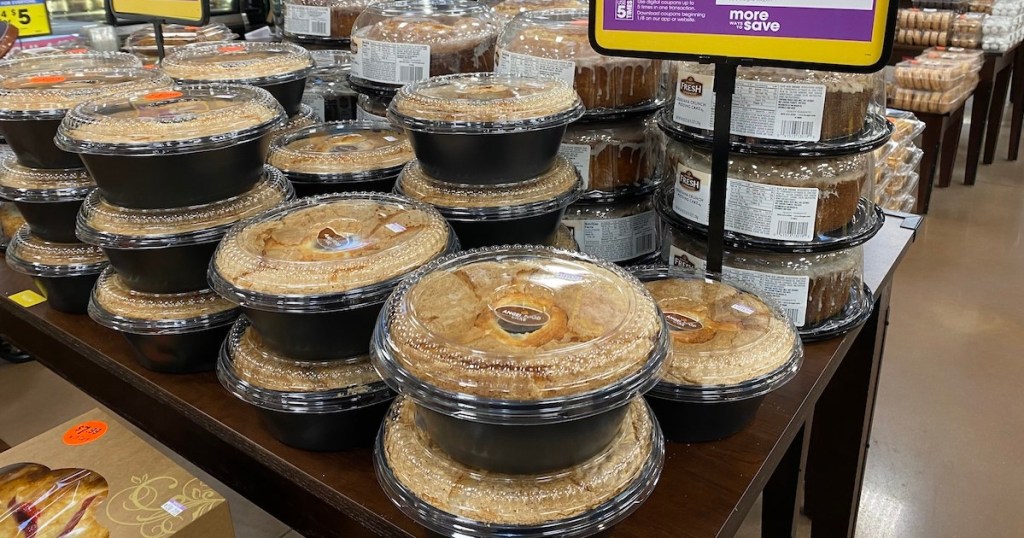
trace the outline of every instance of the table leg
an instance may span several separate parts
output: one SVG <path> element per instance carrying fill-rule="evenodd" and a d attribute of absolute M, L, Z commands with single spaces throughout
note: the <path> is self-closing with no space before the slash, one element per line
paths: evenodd
<path fill-rule="evenodd" d="M 1022 132 L 1022 128 L 1024 128 L 1024 47 L 1018 47 L 1014 66 L 1012 82 L 1011 99 L 1013 103 L 1012 112 L 1012 118 L 1010 136 L 1010 144 L 1007 159 L 1014 162 L 1018 159 Z"/>
<path fill-rule="evenodd" d="M 810 435 L 807 433 L 810 427 L 810 419 L 799 431 L 768 482 L 763 493 L 761 532 L 762 538 L 786 537 L 793 538 L 797 531 L 797 521 L 803 490 L 804 471 L 806 464 L 806 456 Z"/>
<path fill-rule="evenodd" d="M 922 143 L 923 155 L 919 170 L 919 181 L 915 213 L 922 214 L 927 213 L 932 189 L 932 184 L 937 166 L 941 140 L 946 117 L 938 115 L 931 114 L 922 116 L 927 126 L 922 136 Z"/>
<path fill-rule="evenodd" d="M 832 538 L 851 537 L 855 531 L 862 487 L 864 466 L 874 409 L 878 375 L 881 363 L 889 311 L 891 284 L 877 291 L 874 312 L 853 343 L 847 356 L 824 391 L 814 410 L 806 473 L 806 510 L 812 521 L 812 538 Z"/>
<path fill-rule="evenodd" d="M 995 152 L 1002 124 L 1002 117 L 1005 109 L 1005 105 L 1009 87 L 1010 77 L 1013 69 L 1007 68 L 997 74 L 993 90 L 992 101 L 990 106 L 983 160 L 983 164 L 990 164 L 994 162 Z"/>
<path fill-rule="evenodd" d="M 939 186 L 948 187 L 951 183 L 956 157 L 958 153 L 960 139 L 963 125 L 964 111 L 964 107 L 962 107 L 949 118 L 942 137 L 939 173 Z"/>
<path fill-rule="evenodd" d="M 979 75 L 979 83 L 973 95 L 973 104 L 967 158 L 965 178 L 965 184 L 973 185 L 976 179 L 986 127 L 990 102 L 992 95 L 995 64 L 995 59 L 987 59 Z"/>

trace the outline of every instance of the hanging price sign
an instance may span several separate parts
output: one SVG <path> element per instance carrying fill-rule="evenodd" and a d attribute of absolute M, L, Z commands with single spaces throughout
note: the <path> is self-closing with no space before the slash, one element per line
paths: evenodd
<path fill-rule="evenodd" d="M 44 0 L 0 0 L 0 20 L 8 23 L 18 28 L 20 37 L 44 36 L 51 34 L 51 28 L 48 11 Z"/>
<path fill-rule="evenodd" d="M 868 72 L 876 71 L 886 64 L 892 45 L 898 1 L 891 0 L 591 0 L 591 41 L 600 52 L 613 55 L 638 55 L 676 59 L 695 59 L 714 60 L 726 58 L 751 61 L 756 64 Z"/>
<path fill-rule="evenodd" d="M 106 0 L 115 16 L 122 18 L 155 22 L 203 25 L 207 23 L 209 18 L 209 0 Z"/>

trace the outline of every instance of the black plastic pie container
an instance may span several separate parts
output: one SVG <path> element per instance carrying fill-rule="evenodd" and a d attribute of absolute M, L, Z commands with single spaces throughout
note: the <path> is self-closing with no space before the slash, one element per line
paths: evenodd
<path fill-rule="evenodd" d="M 259 181 L 269 149 L 272 131 L 285 121 L 284 113 L 272 96 L 262 89 L 237 85 L 184 85 L 160 91 L 123 95 L 89 102 L 70 111 L 58 131 L 56 142 L 63 149 L 79 153 L 103 195 L 111 203 L 127 208 L 150 209 L 178 208 L 210 203 L 246 193 Z"/>
<path fill-rule="evenodd" d="M 317 390 L 310 388 L 283 390 L 261 386 L 256 381 L 243 379 L 235 365 L 241 353 L 249 354 L 249 359 L 265 373 L 288 372 L 301 377 L 292 379 L 292 384 L 311 383 L 311 378 L 321 381 L 315 374 L 333 367 L 368 370 L 368 356 L 351 361 L 323 362 L 307 362 L 284 357 L 266 349 L 247 348 L 241 344 L 250 326 L 249 322 L 243 317 L 236 322 L 222 346 L 218 366 L 218 379 L 228 391 L 256 408 L 267 430 L 282 443 L 305 450 L 318 451 L 339 451 L 357 447 L 371 446 L 394 394 L 379 378 L 370 383 Z"/>
<path fill-rule="evenodd" d="M 538 177 L 552 168 L 568 124 L 582 117 L 583 106 L 571 86 L 559 80 L 486 73 L 475 73 L 436 77 L 403 87 L 388 106 L 388 119 L 406 129 L 420 165 L 426 174 L 441 181 L 472 185 L 507 184 Z"/>
<path fill-rule="evenodd" d="M 13 202 L 29 225 L 33 234 L 43 240 L 54 242 L 73 243 L 79 241 L 75 235 L 75 222 L 82 202 L 95 185 L 84 169 L 32 169 L 19 164 L 14 155 L 9 154 L 0 157 L 0 197 Z"/>
<path fill-rule="evenodd" d="M 265 165 L 263 179 L 247 193 L 215 203 L 178 209 L 148 210 L 122 208 L 111 203 L 97 191 L 88 196 L 79 214 L 77 233 L 81 241 L 101 247 L 122 280 L 131 288 L 141 292 L 157 294 L 172 294 L 190 292 L 208 288 L 206 273 L 219 241 L 236 222 L 290 200 L 294 195 L 290 185 L 277 169 Z"/>
<path fill-rule="evenodd" d="M 72 314 L 82 314 L 86 313 L 91 291 L 97 279 L 107 264 L 102 252 L 97 248 L 79 243 L 56 243 L 44 241 L 31 235 L 27 225 L 21 228 L 7 247 L 6 258 L 8 265 L 16 271 L 31 276 L 51 307 L 57 311 Z"/>
<path fill-rule="evenodd" d="M 357 191 L 390 193 L 394 189 L 396 180 L 404 165 L 412 159 L 413 155 L 406 136 L 402 131 L 385 122 L 355 121 L 344 121 L 317 124 L 276 138 L 272 144 L 268 162 L 282 171 L 292 183 L 299 197 Z"/>
<path fill-rule="evenodd" d="M 464 249 L 502 245 L 546 245 L 557 230 L 567 207 L 579 198 L 583 189 L 577 169 L 563 157 L 558 157 L 550 171 L 527 181 L 507 185 L 489 186 L 462 186 L 439 181 L 426 175 L 418 160 L 406 166 L 395 187 L 396 192 L 435 206 L 452 226 Z"/>
<path fill-rule="evenodd" d="M 545 473 L 578 465 L 604 450 L 620 431 L 629 401 L 653 386 L 668 351 L 667 330 L 654 303 L 644 289 L 621 268 L 585 255 L 541 247 L 518 246 L 471 250 L 438 260 L 410 276 L 396 289 L 382 313 L 374 336 L 372 361 L 390 387 L 417 402 L 416 422 L 445 453 L 461 464 L 488 471 L 515 474 Z M 528 338 L 578 323 L 592 325 L 587 339 L 568 346 L 501 348 L 495 341 L 460 343 L 462 319 L 482 319 L 485 324 L 469 331 L 489 332 L 501 340 L 498 330 Z M 558 301 L 590 292 L 621 309 L 615 323 L 582 321 L 587 316 Z M 424 310 L 424 298 L 447 292 L 453 299 L 463 297 L 462 286 L 477 292 L 480 312 L 453 304 L 449 312 L 439 314 L 432 306 Z M 564 296 L 545 301 L 556 290 Z M 521 393 L 532 393 L 535 398 L 517 396 Z M 447 282 L 440 291 L 437 282 Z"/>
<path fill-rule="evenodd" d="M 122 333 L 133 349 L 140 364 L 150 370 L 163 373 L 182 374 L 209 371 L 215 368 L 219 349 L 231 325 L 240 313 L 234 305 L 208 290 L 178 294 L 151 294 L 131 290 L 118 277 L 113 268 L 109 268 L 100 276 L 89 302 L 88 311 L 91 318 L 99 324 Z"/>
<path fill-rule="evenodd" d="M 81 158 L 76 154 L 64 151 L 55 146 L 53 141 L 63 118 L 62 115 L 55 119 L 0 119 L 0 131 L 10 147 L 18 157 L 19 162 L 29 167 L 41 169 L 57 169 L 74 168 L 83 166 Z"/>
<path fill-rule="evenodd" d="M 160 65 L 167 74 L 182 83 L 225 83 L 242 84 L 259 87 L 269 92 L 280 103 L 288 117 L 299 113 L 308 75 L 315 64 L 307 49 L 291 43 L 219 42 L 215 43 L 197 43 L 176 48 Z"/>
<path fill-rule="evenodd" d="M 766 396 L 795 377 L 803 361 L 803 347 L 793 324 L 777 306 L 754 293 L 732 283 L 724 282 L 719 275 L 662 266 L 644 266 L 631 269 L 642 282 L 649 283 L 673 279 L 694 284 L 715 287 L 708 291 L 701 287 L 691 295 L 716 298 L 704 311 L 683 311 L 699 302 L 687 296 L 684 301 L 677 298 L 682 291 L 652 292 L 667 320 L 672 348 L 669 360 L 658 382 L 645 396 L 657 418 L 668 441 L 689 443 L 719 440 L 736 434 L 752 421 Z M 718 367 L 711 376 L 727 373 L 735 377 L 728 382 L 717 383 L 666 377 L 676 372 L 674 361 L 690 360 L 683 354 L 695 354 L 698 364 L 717 363 Z M 766 327 L 754 322 L 745 336 L 724 335 L 723 341 L 731 348 L 709 349 L 716 341 L 718 331 L 729 331 L 735 326 L 744 326 L 744 316 L 754 315 L 755 311 L 750 305 L 756 302 L 764 305 L 766 314 L 772 318 Z M 755 362 L 766 356 L 776 358 L 777 362 L 766 367 Z M 710 336 L 688 340 L 689 336 L 708 330 L 717 331 Z M 726 297 L 719 289 L 723 287 L 740 293 L 732 298 Z M 686 375 L 696 376 L 691 369 Z M 736 370 L 729 373 L 726 366 Z"/>
<path fill-rule="evenodd" d="M 354 192 L 304 198 L 266 212 L 234 227 L 221 243 L 209 267 L 208 280 L 215 291 L 239 304 L 269 350 L 297 360 L 334 360 L 367 355 L 376 319 L 387 297 L 402 278 L 422 264 L 458 249 L 458 242 L 447 223 L 433 208 L 400 196 L 380 193 Z M 291 236 L 301 236 L 301 247 L 280 255 L 267 249 L 275 233 L 249 231 L 276 228 Z M 399 222 L 414 212 L 419 217 L 416 229 L 408 229 Z M 295 252 L 308 252 L 314 259 L 308 260 Z M 296 223 L 297 216 L 317 215 Z"/>

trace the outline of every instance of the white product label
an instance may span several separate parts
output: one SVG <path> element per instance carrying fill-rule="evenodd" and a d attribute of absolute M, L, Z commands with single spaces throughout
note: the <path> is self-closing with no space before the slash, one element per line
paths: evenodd
<path fill-rule="evenodd" d="M 284 31 L 291 34 L 327 37 L 331 36 L 331 8 L 319 6 L 306 6 L 294 4 L 286 4 L 285 11 Z"/>
<path fill-rule="evenodd" d="M 164 503 L 161 507 L 166 513 L 173 517 L 176 517 L 183 513 L 187 508 L 175 499 L 171 499 Z"/>
<path fill-rule="evenodd" d="M 649 211 L 632 216 L 612 219 L 576 220 L 564 220 L 563 224 L 569 228 L 583 252 L 615 262 L 620 262 L 651 254 L 656 250 L 657 230 L 657 217 L 654 211 Z"/>
<path fill-rule="evenodd" d="M 819 191 L 815 188 L 788 187 L 762 184 L 729 178 L 726 200 L 725 228 L 730 231 L 763 238 L 792 241 L 813 241 Z M 707 226 L 709 221 L 711 200 L 710 191 L 710 175 L 678 164 L 674 189 L 673 210 L 683 218 Z"/>
<path fill-rule="evenodd" d="M 352 74 L 370 81 L 392 84 L 405 84 L 425 79 L 430 77 L 430 46 L 421 44 L 395 43 L 359 39 L 351 70 Z"/>
<path fill-rule="evenodd" d="M 760 293 L 776 302 L 797 326 L 803 326 L 806 322 L 806 315 L 810 278 L 806 276 L 779 275 L 724 266 L 722 273 L 724 278 L 745 286 Z M 673 245 L 670 247 L 669 262 L 673 265 L 696 269 L 701 271 L 706 270 L 706 261 Z"/>
<path fill-rule="evenodd" d="M 591 146 L 583 144 L 566 144 L 564 143 L 560 145 L 559 154 L 568 160 L 575 166 L 582 178 L 584 191 L 589 188 L 591 153 Z"/>
<path fill-rule="evenodd" d="M 576 66 L 574 61 L 548 59 L 504 51 L 500 51 L 496 71 L 500 73 L 536 77 L 550 77 L 559 79 L 570 85 L 574 85 Z"/>
<path fill-rule="evenodd" d="M 363 121 L 379 121 L 388 122 L 389 120 L 385 117 L 378 116 L 372 113 L 365 110 L 361 107 L 357 107 L 356 114 L 356 119 Z"/>
<path fill-rule="evenodd" d="M 826 90 L 825 85 L 783 83 L 737 80 L 736 85 L 731 123 L 731 134 L 764 139 L 794 141 L 820 141 Z M 700 129 L 714 130 L 714 97 L 712 76 L 681 72 L 677 82 L 673 119 L 680 124 Z"/>
<path fill-rule="evenodd" d="M 302 103 L 313 109 L 319 121 L 323 121 L 325 117 L 325 100 L 323 96 L 319 94 L 306 91 L 302 98 Z"/>

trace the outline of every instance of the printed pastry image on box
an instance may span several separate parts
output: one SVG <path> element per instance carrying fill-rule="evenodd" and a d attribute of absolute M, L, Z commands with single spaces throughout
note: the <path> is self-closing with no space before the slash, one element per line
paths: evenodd
<path fill-rule="evenodd" d="M 99 410 L 94 410 L 0 454 L 0 537 L 149 538 L 217 538 L 234 536 L 228 505 L 222 496 L 131 432 L 121 423 Z"/>

